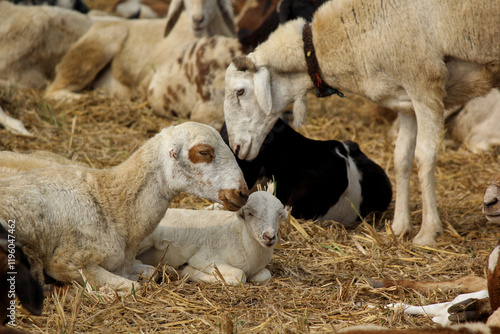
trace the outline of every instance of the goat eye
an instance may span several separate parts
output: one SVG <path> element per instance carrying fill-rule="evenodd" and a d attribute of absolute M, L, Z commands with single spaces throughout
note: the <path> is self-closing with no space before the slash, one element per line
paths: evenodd
<path fill-rule="evenodd" d="M 245 90 L 243 89 L 240 89 L 236 90 L 236 95 L 238 96 L 242 96 L 245 92 Z"/>

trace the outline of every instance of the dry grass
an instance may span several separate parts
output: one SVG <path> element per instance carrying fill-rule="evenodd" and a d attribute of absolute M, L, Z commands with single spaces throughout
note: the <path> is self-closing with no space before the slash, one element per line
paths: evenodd
<path fill-rule="evenodd" d="M 500 227 L 487 222 L 481 212 L 482 197 L 485 189 L 499 171 L 497 151 L 475 155 L 446 138 L 439 153 L 436 172 L 439 207 L 445 230 L 435 249 L 412 246 L 410 237 L 396 238 L 386 229 L 392 220 L 393 207 L 380 216 L 372 217 L 355 229 L 347 231 L 337 224 L 324 228 L 310 221 L 290 222 L 282 227 L 282 240 L 269 267 L 273 275 L 272 281 L 262 286 L 247 284 L 233 288 L 222 284 L 195 284 L 164 273 L 162 283 L 149 283 L 146 290 L 122 297 L 72 286 L 57 290 L 45 300 L 43 316 L 34 317 L 18 306 L 17 319 L 18 326 L 32 333 L 94 333 L 233 332 L 242 333 L 265 332 L 321 333 L 359 324 L 372 324 L 401 328 L 434 326 L 430 318 L 403 315 L 401 311 L 386 310 L 383 306 L 394 301 L 422 304 L 451 300 L 454 295 L 439 291 L 424 295 L 409 290 L 396 296 L 391 289 L 372 289 L 364 279 L 379 277 L 439 281 L 471 274 L 484 276 L 487 254 L 500 238 Z M 10 114 L 21 119 L 36 137 L 32 138 L 17 137 L 0 128 L 0 149 L 17 151 L 48 150 L 99 168 L 105 168 L 122 162 L 145 141 L 163 127 L 181 120 L 168 121 L 155 116 L 141 98 L 123 101 L 95 92 L 87 94 L 80 102 L 67 105 L 49 105 L 42 98 L 41 91 L 20 91 L 9 89 L 0 91 L 0 104 Z M 353 96 L 345 98 L 310 99 L 310 113 L 306 124 L 300 131 L 310 137 L 320 139 L 356 140 L 368 155 L 384 167 L 393 181 L 393 140 L 386 135 L 391 125 L 386 122 L 373 120 L 370 115 L 373 105 L 362 98 Z M 415 172 L 412 176 L 412 216 L 417 230 L 422 220 L 417 177 Z M 201 208 L 208 202 L 183 194 L 173 204 L 177 207 Z"/>

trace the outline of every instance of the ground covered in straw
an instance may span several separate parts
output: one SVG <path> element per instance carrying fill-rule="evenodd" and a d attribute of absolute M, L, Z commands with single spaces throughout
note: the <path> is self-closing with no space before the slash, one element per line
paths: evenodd
<path fill-rule="evenodd" d="M 365 279 L 380 278 L 440 281 L 470 274 L 484 276 L 487 255 L 500 238 L 500 227 L 487 222 L 481 212 L 482 197 L 485 189 L 499 171 L 498 152 L 494 150 L 483 154 L 473 154 L 445 136 L 438 158 L 436 171 L 439 208 L 445 231 L 435 248 L 418 247 L 411 244 L 411 237 L 395 238 L 388 231 L 393 212 L 393 204 L 386 213 L 371 217 L 353 230 L 347 230 L 335 223 L 328 227 L 320 226 L 311 221 L 290 221 L 283 225 L 281 239 L 269 268 L 273 276 L 270 282 L 261 286 L 250 284 L 234 287 L 218 284 L 193 284 L 165 272 L 161 283 L 149 282 L 144 290 L 122 297 L 73 286 L 55 290 L 46 298 L 42 317 L 29 315 L 21 306 L 17 308 L 17 325 L 31 333 L 101 333 L 232 332 L 314 333 L 329 332 L 360 324 L 370 324 L 401 328 L 435 326 L 428 316 L 411 316 L 383 307 L 389 302 L 400 301 L 418 305 L 452 300 L 454 294 L 440 291 L 424 294 L 408 291 L 395 295 L 391 289 L 372 289 Z M 30 150 L 47 150 L 98 168 L 106 168 L 120 163 L 163 127 L 183 121 L 157 118 L 142 99 L 133 97 L 128 101 L 111 98 L 100 92 L 87 93 L 81 101 L 65 105 L 50 104 L 43 100 L 41 91 L 22 91 L 11 88 L 0 91 L 0 105 L 11 115 L 21 119 L 35 137 L 31 138 L 15 136 L 0 128 L 0 149 L 22 152 Z M 387 121 L 374 119 L 371 115 L 374 105 L 359 97 L 349 96 L 343 99 L 336 97 L 322 99 L 310 98 L 310 112 L 305 126 L 298 131 L 313 139 L 357 140 L 364 152 L 384 168 L 394 183 L 392 153 L 394 148 L 393 139 L 387 135 L 391 125 Z M 421 222 L 420 195 L 416 173 L 412 173 L 412 217 L 417 231 Z M 174 207 L 201 208 L 209 202 L 183 194 L 174 203 Z"/>

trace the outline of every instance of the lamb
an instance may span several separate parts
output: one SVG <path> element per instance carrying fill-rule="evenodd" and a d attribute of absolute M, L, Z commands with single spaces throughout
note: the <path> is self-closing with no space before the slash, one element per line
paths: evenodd
<path fill-rule="evenodd" d="M 436 236 L 443 231 L 437 208 L 434 171 L 437 151 L 444 122 L 443 109 L 462 105 L 472 98 L 486 94 L 491 88 L 500 85 L 500 15 L 491 15 L 500 12 L 499 1 L 490 0 L 480 4 L 451 1 L 399 1 L 390 5 L 380 2 L 367 3 L 359 0 L 327 2 L 316 11 L 311 26 L 301 18 L 282 25 L 248 57 L 236 57 L 226 71 L 224 111 L 231 147 L 240 159 L 251 160 L 257 156 L 262 143 L 279 116 L 290 103 L 294 102 L 293 111 L 296 126 L 304 122 L 307 109 L 306 94 L 317 86 L 317 95 L 322 96 L 345 92 L 363 95 L 384 106 L 399 112 L 400 119 L 399 132 L 394 155 L 396 182 L 396 203 L 392 229 L 397 236 L 411 231 L 409 188 L 412 162 L 415 156 L 422 193 L 423 223 L 413 242 L 420 245 L 434 245 Z M 381 41 L 383 48 L 373 45 Z"/>
<path fill-rule="evenodd" d="M 145 264 L 156 265 L 160 262 L 175 267 L 183 266 L 182 275 L 189 276 L 189 280 L 196 282 L 202 281 L 212 283 L 218 281 L 217 270 L 226 284 L 235 285 L 249 281 L 261 283 L 268 281 L 271 277 L 269 270 L 265 268 L 272 257 L 273 249 L 278 237 L 278 231 L 280 222 L 286 219 L 287 215 L 282 203 L 271 194 L 264 191 L 253 192 L 249 197 L 246 205 L 236 212 L 175 209 L 169 209 L 156 230 L 142 242 L 139 248 L 139 254 L 137 258 Z"/>
<path fill-rule="evenodd" d="M 303 136 L 294 130 L 280 118 L 267 136 L 256 158 L 251 161 L 236 159 L 244 174 L 246 183 L 251 188 L 256 182 L 263 167 L 265 177 L 274 179 L 276 183 L 276 196 L 286 205 L 292 207 L 291 213 L 295 218 L 314 219 L 319 221 L 334 220 L 346 226 L 352 226 L 360 217 L 365 217 L 372 212 L 382 212 L 386 210 L 392 199 L 392 189 L 390 181 L 383 169 L 364 154 L 356 143 L 349 141 L 342 143 L 336 140 L 322 141 L 311 140 Z M 222 127 L 221 134 L 225 142 L 228 143 L 226 127 Z"/>
<path fill-rule="evenodd" d="M 140 275 L 148 276 L 155 271 L 153 267 L 134 261 L 140 242 L 154 230 L 164 216 L 172 198 L 182 191 L 220 203 L 234 212 L 244 205 L 248 196 L 248 190 L 241 172 L 232 153 L 215 129 L 199 123 L 188 122 L 179 125 L 166 128 L 147 142 L 122 164 L 109 169 L 98 170 L 70 164 L 22 171 L 12 176 L 0 179 L 0 224 L 6 227 L 9 221 L 16 221 L 15 238 L 24 245 L 24 250 L 31 263 L 34 275 L 39 282 L 43 282 L 43 274 L 61 283 L 84 282 L 83 275 L 95 287 L 107 286 L 128 292 L 135 282 L 135 288 L 141 287 L 136 281 Z"/>
<path fill-rule="evenodd" d="M 214 36 L 189 42 L 176 48 L 166 60 L 158 67 L 151 80 L 148 90 L 148 102 L 156 115 L 168 118 L 182 118 L 204 123 L 220 129 L 224 121 L 223 103 L 224 99 L 224 81 L 225 71 L 235 56 L 242 55 L 260 42 L 266 39 L 269 35 L 278 25 L 278 14 L 276 14 L 276 19 L 271 18 L 249 36 L 238 39 L 220 36 Z M 280 13 L 279 20 L 283 22 L 295 18 L 299 8 L 303 16 L 314 8 L 320 2 L 298 1 L 291 1 L 286 0 L 281 2 L 280 8 L 284 9 Z M 304 11 L 303 5 L 309 9 Z"/>
<path fill-rule="evenodd" d="M 0 225 L 0 332 L 5 333 L 26 333 L 9 328 L 5 328 L 4 324 L 8 323 L 15 326 L 15 306 L 16 302 L 13 295 L 16 295 L 22 305 L 31 313 L 37 315 L 41 315 L 43 307 L 43 290 L 39 283 L 32 277 L 28 260 L 23 252 L 22 247 L 13 237 L 6 228 Z M 8 229 L 15 229 L 15 225 L 10 221 Z"/>
<path fill-rule="evenodd" d="M 55 79 L 46 90 L 45 97 L 50 100 L 73 100 L 81 97 L 77 92 L 87 87 L 97 88 L 106 87 L 110 93 L 124 97 L 128 97 L 138 93 L 145 94 L 153 74 L 161 64 L 172 57 L 172 52 L 180 45 L 194 40 L 202 34 L 206 35 L 217 34 L 234 36 L 234 26 L 229 26 L 228 22 L 232 22 L 233 18 L 229 0 L 219 0 L 216 5 L 215 0 L 177 0 L 170 3 L 169 14 L 166 19 L 123 20 L 115 22 L 98 22 L 70 48 L 65 56 L 57 66 Z M 164 38 L 164 33 L 169 34 Z M 167 27 L 165 32 L 165 23 Z"/>

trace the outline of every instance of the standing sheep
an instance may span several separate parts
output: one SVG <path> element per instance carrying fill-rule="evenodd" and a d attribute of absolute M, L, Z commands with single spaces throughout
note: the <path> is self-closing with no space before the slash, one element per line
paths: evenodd
<path fill-rule="evenodd" d="M 78 282 L 83 283 L 81 271 L 96 288 L 106 284 L 112 287 L 128 290 L 141 272 L 145 275 L 151 274 L 155 268 L 134 261 L 140 242 L 154 230 L 164 215 L 172 199 L 182 191 L 222 203 L 229 209 L 235 211 L 245 204 L 248 192 L 245 182 L 232 153 L 213 128 L 197 123 L 189 122 L 173 127 L 166 128 L 147 142 L 122 164 L 109 169 L 98 170 L 74 165 L 56 166 L 25 171 L 12 176 L 0 179 L 0 224 L 6 227 L 10 221 L 14 222 L 15 238 L 24 245 L 24 250 L 30 261 L 35 277 L 43 283 L 43 274 L 63 283 Z"/>
<path fill-rule="evenodd" d="M 145 264 L 156 265 L 160 262 L 175 267 L 185 265 L 182 270 L 182 276 L 188 275 L 191 281 L 217 282 L 217 269 L 227 284 L 236 285 L 247 281 L 264 282 L 271 278 L 270 271 L 264 267 L 271 261 L 274 246 L 277 241 L 280 222 L 286 219 L 287 214 L 281 202 L 275 196 L 263 191 L 253 192 L 249 197 L 246 205 L 237 212 L 173 209 L 168 210 L 157 229 L 141 243 L 137 258 Z"/>
<path fill-rule="evenodd" d="M 358 0 L 328 1 L 316 11 L 311 25 L 300 19 L 282 25 L 248 57 L 236 57 L 226 71 L 224 111 L 231 147 L 240 158 L 250 160 L 256 157 L 264 139 L 280 115 L 290 103 L 294 102 L 293 111 L 296 124 L 303 124 L 307 110 L 306 94 L 316 88 L 318 96 L 345 92 L 363 95 L 384 106 L 400 112 L 400 122 L 394 161 L 396 176 L 396 204 L 392 229 L 398 235 L 411 232 L 409 191 L 412 162 L 415 156 L 422 193 L 423 224 L 421 229 L 414 239 L 415 244 L 434 245 L 436 235 L 442 231 L 436 200 L 434 171 L 437 151 L 444 124 L 444 108 L 462 105 L 472 98 L 486 94 L 494 86 L 500 85 L 500 3 L 495 0 L 476 2 L 465 2 L 434 0 L 383 2 L 367 2 Z"/>

